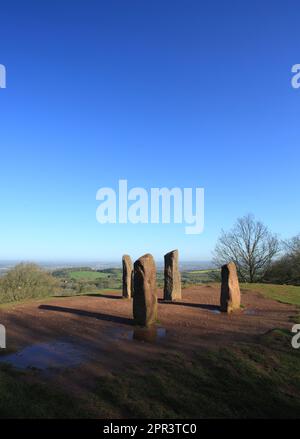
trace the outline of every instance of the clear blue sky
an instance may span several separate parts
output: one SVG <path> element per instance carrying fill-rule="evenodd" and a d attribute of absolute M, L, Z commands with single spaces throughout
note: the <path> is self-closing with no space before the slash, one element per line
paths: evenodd
<path fill-rule="evenodd" d="M 124 252 L 136 257 L 148 251 L 159 257 L 171 249 L 178 247 L 184 260 L 209 259 L 221 228 L 230 228 L 238 216 L 252 212 L 283 238 L 299 233 L 300 91 L 291 87 L 291 66 L 300 62 L 300 1 L 173 1 L 28 0 L 24 1 L 1 1 L 0 24 L 0 63 L 7 67 L 7 90 L 0 89 L 0 137 L 1 159 L 0 188 L 0 259 L 93 259 L 106 260 L 119 259 Z M 184 234 L 182 225 L 101 225 L 96 222 L 96 190 L 103 186 L 115 187 L 120 178 L 128 179 L 129 186 L 156 187 L 205 187 L 205 232 L 198 236 Z"/>

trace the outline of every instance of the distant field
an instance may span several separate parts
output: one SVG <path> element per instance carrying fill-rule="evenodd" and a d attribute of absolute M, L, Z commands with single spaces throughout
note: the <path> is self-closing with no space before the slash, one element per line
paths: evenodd
<path fill-rule="evenodd" d="M 211 269 L 207 269 L 203 270 L 194 270 L 188 271 L 188 273 L 197 274 L 201 274 L 210 273 L 215 271 L 217 270 Z"/>
<path fill-rule="evenodd" d="M 206 269 L 202 270 L 182 271 L 181 275 L 183 287 L 194 284 L 198 284 L 214 282 L 218 281 L 220 277 L 220 270 L 212 269 Z"/>
<path fill-rule="evenodd" d="M 92 282 L 100 279 L 105 280 L 105 279 L 110 280 L 110 287 L 114 287 L 116 288 L 120 287 L 120 282 L 122 278 L 122 269 L 101 270 L 103 271 L 86 270 L 80 269 L 82 270 L 74 270 L 65 272 L 66 277 L 75 281 L 81 281 Z M 211 269 L 206 269 L 202 270 L 182 271 L 181 273 L 183 287 L 184 286 L 195 284 L 199 284 L 211 282 L 218 280 L 219 270 Z M 164 274 L 163 270 L 157 270 L 157 283 L 159 287 L 163 287 L 164 279 Z"/>
<path fill-rule="evenodd" d="M 69 273 L 69 277 L 72 279 L 77 280 L 83 280 L 92 281 L 98 279 L 108 278 L 111 275 L 108 273 L 92 271 L 82 271 L 78 270 L 80 271 L 72 271 Z"/>

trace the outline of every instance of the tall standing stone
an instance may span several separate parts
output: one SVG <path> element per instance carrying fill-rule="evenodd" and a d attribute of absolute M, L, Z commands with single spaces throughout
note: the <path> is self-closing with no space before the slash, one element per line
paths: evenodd
<path fill-rule="evenodd" d="M 124 255 L 122 259 L 123 271 L 123 276 L 122 280 L 123 292 L 122 294 L 124 298 L 131 298 L 132 296 L 133 280 L 133 266 L 132 261 L 129 255 Z"/>
<path fill-rule="evenodd" d="M 174 250 L 166 254 L 164 257 L 164 300 L 172 301 L 175 300 L 180 300 L 182 296 L 181 293 L 181 278 L 178 266 L 178 250 Z"/>
<path fill-rule="evenodd" d="M 231 262 L 222 266 L 221 275 L 222 279 L 221 290 L 221 296 L 220 300 L 221 304 L 221 311 L 229 313 L 236 310 L 240 309 L 240 303 L 241 299 L 240 294 L 240 290 L 237 272 L 235 264 Z"/>
<path fill-rule="evenodd" d="M 138 259 L 134 264 L 134 283 L 133 306 L 134 323 L 141 326 L 151 326 L 157 320 L 157 298 L 156 275 L 156 267 L 152 255 L 146 254 Z"/>

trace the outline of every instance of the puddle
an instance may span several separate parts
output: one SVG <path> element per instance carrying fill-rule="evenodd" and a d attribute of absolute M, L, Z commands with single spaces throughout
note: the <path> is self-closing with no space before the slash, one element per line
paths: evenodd
<path fill-rule="evenodd" d="M 254 309 L 247 309 L 243 311 L 243 314 L 246 315 L 256 315 L 258 314 L 256 310 Z M 214 314 L 221 314 L 221 311 L 218 309 L 213 309 L 211 310 L 208 311 Z"/>
<path fill-rule="evenodd" d="M 244 312 L 245 315 L 257 315 L 257 311 L 253 309 L 246 309 Z"/>
<path fill-rule="evenodd" d="M 35 344 L 27 347 L 17 353 L 5 355 L 0 358 L 0 363 L 7 363 L 19 369 L 34 369 L 45 370 L 59 368 L 73 367 L 81 364 L 84 360 L 85 351 L 73 343 L 61 341 L 55 341 L 57 342 Z"/>
<path fill-rule="evenodd" d="M 93 352 L 96 346 L 85 346 L 72 342 L 64 340 L 58 340 L 50 342 L 39 343 L 25 347 L 24 349 L 15 353 L 0 355 L 0 364 L 8 364 L 18 369 L 24 370 L 29 369 L 42 371 L 46 373 L 51 373 L 58 369 L 62 369 L 70 367 L 80 366 L 83 362 L 88 361 L 93 357 Z M 116 328 L 108 334 L 114 338 L 119 339 L 153 343 L 158 341 L 166 336 L 166 329 L 162 327 L 154 327 L 150 328 L 138 328 L 130 329 Z"/>
<path fill-rule="evenodd" d="M 157 342 L 166 336 L 166 329 L 162 327 L 158 327 L 142 328 L 137 327 L 137 328 L 127 330 L 120 328 L 116 328 L 113 335 L 117 338 L 122 339 L 135 341 L 148 342 L 152 343 Z"/>
<path fill-rule="evenodd" d="M 152 343 L 158 341 L 166 336 L 166 329 L 161 327 L 162 328 L 158 328 L 154 327 L 155 328 L 136 328 L 132 331 L 131 338 L 132 340 L 136 340 L 144 342 L 148 342 Z"/>
<path fill-rule="evenodd" d="M 212 313 L 215 314 L 221 314 L 221 311 L 218 309 L 214 309 L 209 311 Z"/>

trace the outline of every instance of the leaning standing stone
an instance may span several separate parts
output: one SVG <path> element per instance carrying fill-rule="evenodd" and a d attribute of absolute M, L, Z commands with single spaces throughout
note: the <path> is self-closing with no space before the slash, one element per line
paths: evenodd
<path fill-rule="evenodd" d="M 178 266 L 178 250 L 174 250 L 166 254 L 164 257 L 164 300 L 172 301 L 181 299 L 181 278 Z"/>
<path fill-rule="evenodd" d="M 221 294 L 221 311 L 229 313 L 236 310 L 240 309 L 240 290 L 237 272 L 235 264 L 231 261 L 230 263 L 222 266 L 221 277 L 222 277 Z"/>
<path fill-rule="evenodd" d="M 132 297 L 133 277 L 133 266 L 132 261 L 129 255 L 124 255 L 122 259 L 123 271 L 123 278 L 122 282 L 123 288 L 123 292 L 122 294 L 124 298 L 130 298 Z"/>
<path fill-rule="evenodd" d="M 157 298 L 156 275 L 156 267 L 152 255 L 146 254 L 138 259 L 134 264 L 134 283 L 133 306 L 134 323 L 141 326 L 149 326 L 156 322 L 157 316 Z"/>

